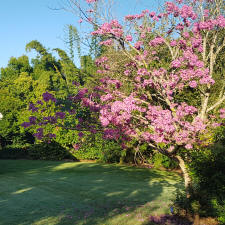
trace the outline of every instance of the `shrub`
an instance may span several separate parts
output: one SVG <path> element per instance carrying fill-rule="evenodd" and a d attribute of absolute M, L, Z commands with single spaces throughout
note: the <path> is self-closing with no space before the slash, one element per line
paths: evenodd
<path fill-rule="evenodd" d="M 0 151 L 0 159 L 27 159 L 28 157 L 28 152 L 26 148 L 22 148 L 14 147 L 11 145 L 10 146 L 6 146 L 2 149 Z"/>
<path fill-rule="evenodd" d="M 71 149 L 70 152 L 78 159 L 83 159 L 98 160 L 104 162 L 119 162 L 119 161 L 121 154 L 121 146 L 117 143 L 115 141 L 107 140 L 103 139 L 101 134 L 97 134 L 94 136 L 87 136 L 85 137 L 81 146 L 79 150 Z"/>
<path fill-rule="evenodd" d="M 170 158 L 160 153 L 154 152 L 156 153 L 153 153 L 148 161 L 149 161 L 149 163 L 153 164 L 155 168 L 163 167 L 167 169 L 173 169 L 178 167 L 178 163 Z"/>
<path fill-rule="evenodd" d="M 11 145 L 7 146 L 1 150 L 0 151 L 0 158 L 3 159 L 22 159 L 43 160 L 63 160 L 65 159 L 76 160 L 76 159 L 68 150 L 58 143 L 57 142 L 45 143 L 47 142 L 43 142 L 41 143 L 29 145 L 28 144 L 23 146 L 24 147 L 19 147 Z"/>
<path fill-rule="evenodd" d="M 225 166 L 224 168 L 225 157 L 224 153 L 225 149 L 223 143 L 224 139 L 207 149 L 204 149 L 204 151 L 199 150 L 192 154 L 193 160 L 189 165 L 189 169 L 194 183 L 193 188 L 191 191 L 191 197 L 187 199 L 186 194 L 181 192 L 177 193 L 176 199 L 174 203 L 175 208 L 178 213 L 183 210 L 187 212 L 192 214 L 197 213 L 201 216 L 207 216 L 216 217 L 221 224 L 225 224 Z M 220 134 L 221 138 L 224 135 Z"/>
<path fill-rule="evenodd" d="M 39 144 L 31 145 L 28 149 L 28 157 L 31 159 L 38 160 L 36 159 L 43 160 L 60 160 L 69 159 L 74 160 L 76 159 L 68 150 L 58 143 L 53 141 L 54 142 L 48 143 L 44 142 Z"/>

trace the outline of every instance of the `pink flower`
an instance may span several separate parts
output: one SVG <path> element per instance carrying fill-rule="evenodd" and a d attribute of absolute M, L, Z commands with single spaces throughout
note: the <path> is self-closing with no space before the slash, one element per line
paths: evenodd
<path fill-rule="evenodd" d="M 127 35 L 126 37 L 126 41 L 128 41 L 128 42 L 132 41 L 132 36 L 131 35 Z"/>
<path fill-rule="evenodd" d="M 217 127 L 221 126 L 221 123 L 212 123 L 212 127 Z"/>
<path fill-rule="evenodd" d="M 225 20 L 224 16 L 220 15 L 220 17 L 219 15 L 217 19 L 218 25 L 219 26 L 222 28 L 224 28 L 225 26 Z"/>
<path fill-rule="evenodd" d="M 189 38 L 190 36 L 188 32 L 184 32 L 183 35 L 185 38 Z"/>
<path fill-rule="evenodd" d="M 177 45 L 177 42 L 174 40 L 170 42 L 170 45 L 173 47 Z"/>
<path fill-rule="evenodd" d="M 151 17 L 153 17 L 157 14 L 154 12 L 153 12 L 149 13 L 150 18 Z"/>
<path fill-rule="evenodd" d="M 204 17 L 208 17 L 209 15 L 209 10 L 204 10 Z"/>
<path fill-rule="evenodd" d="M 102 126 L 105 127 L 109 125 L 109 120 L 106 118 L 101 116 L 100 119 Z"/>
<path fill-rule="evenodd" d="M 79 144 L 73 144 L 73 148 L 76 150 L 79 150 L 80 146 Z"/>
<path fill-rule="evenodd" d="M 136 16 L 134 15 L 127 15 L 126 17 L 125 15 L 125 20 L 132 20 L 136 19 Z"/>
<path fill-rule="evenodd" d="M 173 151 L 175 147 L 174 146 L 170 146 L 168 149 L 169 152 L 172 152 Z"/>
<path fill-rule="evenodd" d="M 156 37 L 156 38 L 150 41 L 149 44 L 150 46 L 154 46 L 159 45 L 164 43 L 164 38 L 162 37 Z"/>
<path fill-rule="evenodd" d="M 189 86 L 192 88 L 196 88 L 197 86 L 197 82 L 193 80 L 194 81 L 190 81 L 189 84 Z"/>
<path fill-rule="evenodd" d="M 110 38 L 109 40 L 103 41 L 99 43 L 101 45 L 110 46 L 114 43 L 113 42 Z"/>
<path fill-rule="evenodd" d="M 127 77 L 130 73 L 130 70 L 125 70 L 124 73 Z"/>
<path fill-rule="evenodd" d="M 143 38 L 147 37 L 146 36 L 146 34 L 145 33 L 141 33 L 140 37 Z"/>
<path fill-rule="evenodd" d="M 176 26 L 177 31 L 178 30 L 181 30 L 181 32 L 184 28 L 184 24 L 180 23 Z"/>
<path fill-rule="evenodd" d="M 102 95 L 100 99 L 101 99 L 102 102 L 109 101 L 107 100 L 112 100 L 113 98 L 114 97 L 110 94 L 106 94 L 108 95 Z"/>
<path fill-rule="evenodd" d="M 182 65 L 180 60 L 179 59 L 175 59 L 177 60 L 172 61 L 171 65 L 173 66 L 171 67 L 178 68 L 182 66 L 180 65 Z"/>
<path fill-rule="evenodd" d="M 138 50 L 140 50 L 141 45 L 143 45 L 143 42 L 139 41 L 135 43 L 134 47 Z"/>
<path fill-rule="evenodd" d="M 147 132 L 143 132 L 142 134 L 142 138 L 143 137 L 145 141 L 149 141 L 151 138 L 151 134 Z"/>
<path fill-rule="evenodd" d="M 90 4 L 91 3 L 97 2 L 97 0 L 86 0 L 86 2 Z"/>
<path fill-rule="evenodd" d="M 186 144 L 185 146 L 186 150 L 187 148 L 188 150 L 193 148 L 194 147 L 190 144 Z"/>
<path fill-rule="evenodd" d="M 218 111 L 221 113 L 225 113 L 225 108 L 223 108 Z"/>
<path fill-rule="evenodd" d="M 225 108 L 223 108 L 219 110 L 220 114 L 220 118 L 223 119 L 225 118 Z"/>

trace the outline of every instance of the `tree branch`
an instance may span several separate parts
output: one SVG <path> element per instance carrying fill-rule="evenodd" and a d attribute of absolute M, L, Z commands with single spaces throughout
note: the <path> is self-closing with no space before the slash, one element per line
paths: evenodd
<path fill-rule="evenodd" d="M 208 108 L 206 112 L 210 112 L 212 110 L 216 107 L 220 105 L 225 99 L 225 94 L 223 97 L 212 106 L 209 108 Z"/>

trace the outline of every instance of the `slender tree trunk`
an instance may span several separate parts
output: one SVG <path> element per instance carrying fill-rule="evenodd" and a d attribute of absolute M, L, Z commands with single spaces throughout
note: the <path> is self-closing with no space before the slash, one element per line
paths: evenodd
<path fill-rule="evenodd" d="M 200 118 L 204 121 L 206 119 L 206 115 L 208 103 L 209 99 L 210 93 L 206 93 L 202 100 L 202 106 L 200 114 Z"/>
<path fill-rule="evenodd" d="M 184 161 L 180 156 L 176 156 L 177 159 L 179 163 L 179 165 L 182 171 L 184 179 L 185 186 L 187 198 L 189 198 L 190 197 L 189 188 L 191 185 L 191 179 L 190 177 Z"/>
<path fill-rule="evenodd" d="M 184 161 L 180 156 L 176 156 L 177 159 L 179 163 L 179 165 L 182 171 L 184 179 L 185 186 L 186 192 L 186 197 L 189 198 L 190 198 L 190 189 L 192 185 L 191 178 L 189 175 L 187 168 Z M 196 213 L 195 212 L 194 217 L 193 225 L 198 225 L 200 224 L 200 220 L 199 215 L 200 214 Z"/>

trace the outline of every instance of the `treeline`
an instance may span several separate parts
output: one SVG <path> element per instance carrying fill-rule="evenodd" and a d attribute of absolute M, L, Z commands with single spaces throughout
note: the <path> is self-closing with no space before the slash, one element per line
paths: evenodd
<path fill-rule="evenodd" d="M 68 130 L 63 131 L 59 131 L 59 134 L 54 142 L 46 144 L 41 141 L 35 140 L 32 134 L 34 130 L 26 130 L 20 125 L 32 115 L 29 110 L 29 104 L 34 101 L 41 98 L 43 93 L 48 92 L 54 95 L 57 99 L 57 104 L 62 105 L 67 109 L 70 107 L 68 98 L 76 94 L 79 88 L 90 85 L 93 81 L 96 68 L 91 56 L 85 56 L 81 57 L 81 68 L 77 68 L 72 60 L 64 50 L 57 48 L 50 51 L 45 48 L 42 44 L 37 41 L 32 41 L 25 46 L 27 51 L 35 50 L 37 54 L 36 58 L 30 59 L 25 55 L 17 58 L 11 57 L 6 68 L 1 68 L 0 91 L 0 111 L 3 115 L 3 120 L 0 121 L 1 155 L 4 158 L 12 158 L 25 157 L 38 159 L 62 159 L 68 156 L 68 152 L 72 149 L 78 138 L 76 132 L 72 132 Z M 88 156 L 82 156 L 89 158 L 99 158 L 98 153 L 93 153 Z M 53 53 L 57 53 L 58 57 L 53 56 Z"/>

